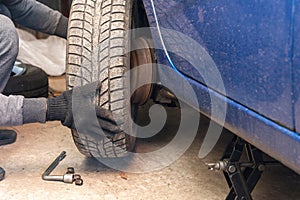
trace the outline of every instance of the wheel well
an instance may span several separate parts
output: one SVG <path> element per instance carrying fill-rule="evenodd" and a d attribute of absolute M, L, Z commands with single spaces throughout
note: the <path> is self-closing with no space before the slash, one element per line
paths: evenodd
<path fill-rule="evenodd" d="M 173 107 L 174 106 L 178 106 L 178 102 L 177 99 L 173 93 L 168 89 L 160 85 L 154 84 L 153 83 L 150 98 L 154 100 L 154 102 Z M 133 28 L 143 28 L 150 27 L 150 26 L 147 15 L 144 5 L 143 0 L 134 0 L 133 5 L 133 11 L 132 20 L 134 20 L 135 27 Z M 146 31 L 142 31 L 144 35 L 139 35 L 148 38 L 151 42 L 152 38 L 151 30 Z M 158 82 L 160 82 L 160 78 L 158 72 L 158 71 L 155 66 L 153 71 L 154 75 L 154 79 Z M 153 47 L 151 50 L 153 57 L 154 62 L 157 62 L 156 51 Z M 150 45 L 153 46 L 153 44 Z"/>
<path fill-rule="evenodd" d="M 135 28 L 149 27 L 148 17 L 147 16 L 143 1 L 141 0 L 134 0 L 133 5 L 133 20 L 135 20 L 136 27 Z"/>
<path fill-rule="evenodd" d="M 155 62 L 156 63 L 157 62 L 156 53 L 155 49 L 153 48 L 154 44 L 153 45 L 151 30 L 146 28 L 150 27 L 146 11 L 144 5 L 143 0 L 133 0 L 132 9 L 132 29 L 139 28 L 145 28 L 141 31 L 134 31 L 134 35 L 133 33 L 135 39 L 140 38 L 144 38 L 150 46 L 150 50 L 152 59 L 153 67 L 152 81 L 156 82 L 158 80 L 158 76 L 156 66 Z M 155 84 L 152 84 L 152 88 L 149 97 L 151 100 L 153 95 L 155 87 Z"/>

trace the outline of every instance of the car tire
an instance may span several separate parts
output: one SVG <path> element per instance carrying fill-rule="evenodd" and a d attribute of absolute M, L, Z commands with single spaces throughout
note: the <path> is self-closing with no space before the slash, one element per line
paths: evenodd
<path fill-rule="evenodd" d="M 110 110 L 117 119 L 123 132 L 115 135 L 108 144 L 107 139 L 94 141 L 95 140 L 77 132 L 76 130 L 72 130 L 73 139 L 76 146 L 81 153 L 89 157 L 104 158 L 113 158 L 126 156 L 130 152 L 134 150 L 135 142 L 135 131 L 132 127 L 132 120 L 128 120 L 130 117 L 134 119 L 137 113 L 137 104 L 131 104 L 128 88 L 124 80 L 126 71 L 130 70 L 130 54 L 124 52 L 130 47 L 130 43 L 126 33 L 130 29 L 132 24 L 133 0 L 121 0 L 117 1 L 99 0 L 74 0 L 72 4 L 69 21 L 67 51 L 67 66 L 66 75 L 67 89 L 72 89 L 73 87 L 80 86 L 97 81 L 101 82 L 100 100 L 99 105 L 103 108 Z M 146 90 L 150 93 L 149 86 Z M 151 72 L 149 77 L 153 78 Z"/>
<path fill-rule="evenodd" d="M 19 75 L 15 75 L 10 77 L 5 88 L 3 92 L 4 95 L 22 95 L 27 98 L 48 97 L 48 77 L 46 73 L 41 69 L 37 67 L 27 64 L 22 64 L 25 68 L 25 72 Z"/>

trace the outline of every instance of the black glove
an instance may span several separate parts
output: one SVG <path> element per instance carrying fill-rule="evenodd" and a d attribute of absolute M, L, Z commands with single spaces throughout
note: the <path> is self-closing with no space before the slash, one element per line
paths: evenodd
<path fill-rule="evenodd" d="M 103 130 L 112 135 L 122 132 L 121 131 L 118 126 L 114 120 L 112 113 L 108 109 L 100 108 L 96 102 L 97 97 L 99 101 L 100 85 L 97 86 L 96 91 L 92 88 L 95 83 L 92 84 L 76 88 L 76 95 L 73 95 L 74 90 L 70 90 L 63 92 L 60 96 L 48 99 L 47 104 L 47 111 L 46 120 L 51 121 L 60 120 L 63 125 L 69 128 L 73 129 L 77 129 L 75 125 L 72 107 L 72 103 L 74 102 L 74 97 L 80 99 L 80 104 L 90 103 L 93 104 L 98 121 L 99 124 Z M 81 114 L 80 109 L 84 109 L 84 104 L 82 108 L 79 104 L 76 108 L 80 110 L 75 113 L 77 114 L 76 118 L 79 125 L 86 122 L 79 122 L 82 121 L 87 121 L 86 119 L 80 120 L 87 116 L 82 111 L 82 117 Z M 95 129 L 92 129 L 94 133 Z"/>
<path fill-rule="evenodd" d="M 60 120 L 63 125 L 68 127 L 70 128 L 74 128 L 74 123 L 72 109 L 72 90 L 68 90 L 68 91 L 63 92 L 60 96 L 53 98 L 48 99 L 47 104 L 47 111 L 46 120 L 49 121 L 53 121 Z"/>

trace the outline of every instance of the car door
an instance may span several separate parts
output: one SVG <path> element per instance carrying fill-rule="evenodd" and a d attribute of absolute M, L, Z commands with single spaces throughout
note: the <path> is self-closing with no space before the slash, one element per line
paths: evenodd
<path fill-rule="evenodd" d="M 226 91 L 226 96 L 237 103 L 242 105 L 279 124 L 293 130 L 295 126 L 293 105 L 292 64 L 293 48 L 292 50 L 293 24 L 293 1 L 271 0 L 240 1 L 236 0 L 188 0 L 184 1 L 180 0 L 172 0 L 168 1 L 160 0 L 153 0 L 157 16 L 157 20 L 160 27 L 172 29 L 185 34 L 195 40 L 204 47 L 215 63 L 222 77 Z M 201 74 L 197 74 L 193 68 L 189 63 L 181 61 L 179 57 L 171 54 L 170 56 L 177 69 L 184 75 L 204 84 Z M 300 116 L 298 109 L 296 118 Z M 216 87 L 211 89 L 219 90 Z M 207 85 L 209 88 L 214 86 Z M 299 99 L 297 102 L 299 108 Z M 297 71 L 299 75 L 299 69 Z"/>
<path fill-rule="evenodd" d="M 294 92 L 294 97 L 295 107 L 294 105 L 295 113 L 295 122 L 296 130 L 299 134 L 300 132 L 300 0 L 296 0 L 295 5 L 295 10 L 294 25 L 295 23 L 294 30 L 294 43 L 293 48 L 294 46 L 293 61 L 293 75 L 292 77 L 294 81 L 294 86 L 293 84 Z"/>

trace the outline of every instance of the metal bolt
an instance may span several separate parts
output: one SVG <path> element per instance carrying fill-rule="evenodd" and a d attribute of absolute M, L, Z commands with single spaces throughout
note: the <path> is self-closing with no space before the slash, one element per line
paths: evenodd
<path fill-rule="evenodd" d="M 258 170 L 260 171 L 264 171 L 265 169 L 265 165 L 262 165 L 262 164 L 258 166 Z"/>
<path fill-rule="evenodd" d="M 231 173 L 234 173 L 236 171 L 236 167 L 233 165 L 232 165 L 228 167 L 228 171 Z"/>

